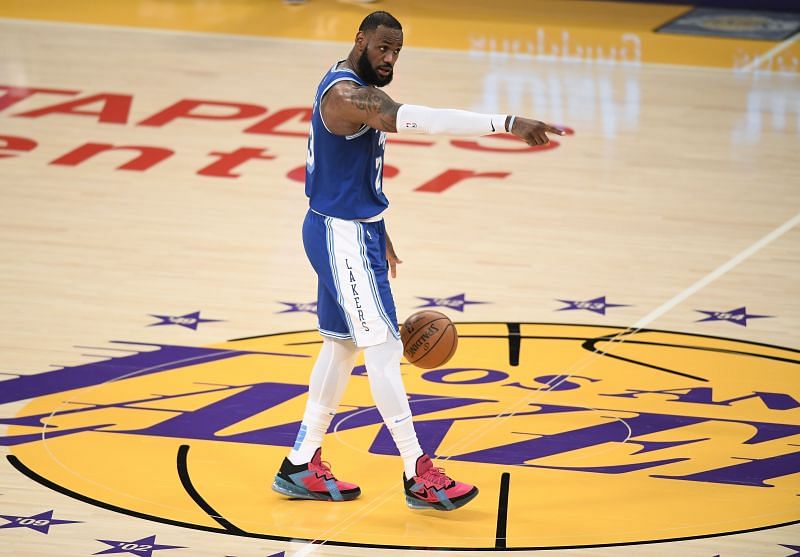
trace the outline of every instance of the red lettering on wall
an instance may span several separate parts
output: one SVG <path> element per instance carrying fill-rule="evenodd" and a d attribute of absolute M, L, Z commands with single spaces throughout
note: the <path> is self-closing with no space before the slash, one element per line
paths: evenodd
<path fill-rule="evenodd" d="M 144 171 L 174 154 L 174 151 L 164 148 L 145 146 L 115 146 L 110 144 L 98 143 L 88 143 L 48 163 L 53 165 L 76 166 L 90 158 L 102 152 L 117 150 L 131 150 L 140 152 L 137 156 L 121 166 L 116 168 L 120 170 Z"/>
<path fill-rule="evenodd" d="M 278 127 L 296 119 L 296 123 L 307 123 L 311 121 L 312 116 L 312 112 L 311 108 L 303 107 L 295 107 L 281 110 L 244 130 L 245 133 L 266 134 L 283 136 L 308 137 L 308 131 L 279 130 Z"/>
<path fill-rule="evenodd" d="M 482 143 L 476 140 L 460 140 L 456 139 L 449 141 L 453 146 L 464 149 L 491 152 L 514 153 L 521 153 L 550 150 L 559 147 L 560 143 L 552 139 L 548 144 L 537 146 L 529 146 L 517 137 L 511 134 L 495 134 L 481 137 L 481 140 L 504 140 L 516 142 L 516 146 L 500 146 L 496 141 L 494 145 Z M 568 136 L 575 134 L 573 129 L 561 126 Z"/>
<path fill-rule="evenodd" d="M 2 150 L 6 150 L 24 152 L 29 152 L 36 148 L 37 142 L 27 138 L 15 136 L 10 136 L 0 135 L 0 141 L 5 143 L 4 145 L 0 144 L 0 158 L 9 158 L 17 156 L 17 154 L 11 153 L 3 153 Z"/>
<path fill-rule="evenodd" d="M 220 158 L 197 172 L 197 174 L 208 176 L 235 178 L 240 176 L 240 174 L 233 173 L 232 170 L 244 163 L 250 160 L 255 159 L 268 160 L 276 158 L 274 155 L 264 155 L 266 149 L 258 148 L 240 148 L 229 153 L 215 151 L 208 154 Z"/>
<path fill-rule="evenodd" d="M 472 178 L 493 178 L 502 179 L 511 174 L 508 172 L 478 172 L 470 170 L 454 169 L 449 169 L 421 186 L 417 187 L 414 191 L 422 191 L 427 192 L 440 193 L 454 186 L 460 182 Z"/>
<path fill-rule="evenodd" d="M 74 95 L 80 93 L 78 91 L 55 89 L 20 87 L 0 85 L 0 89 L 6 90 L 6 92 L 0 99 L 0 111 L 38 93 L 48 94 L 69 95 Z"/>
<path fill-rule="evenodd" d="M 13 115 L 20 117 L 37 118 L 45 115 L 58 113 L 80 115 L 96 116 L 99 122 L 121 124 L 126 124 L 132 102 L 132 96 L 123 94 L 102 93 L 88 97 Z M 80 110 L 77 108 L 102 102 L 101 108 Z"/>
<path fill-rule="evenodd" d="M 268 108 L 253 104 L 203 100 L 183 99 L 138 123 L 138 125 L 160 127 L 179 118 L 213 120 L 233 120 L 251 118 L 265 113 Z M 213 114 L 196 110 L 202 106 L 221 107 L 234 110 L 226 114 Z"/>

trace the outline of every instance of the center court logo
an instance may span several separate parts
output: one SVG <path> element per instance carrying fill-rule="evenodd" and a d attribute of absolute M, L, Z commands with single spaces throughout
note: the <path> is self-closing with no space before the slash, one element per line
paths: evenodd
<path fill-rule="evenodd" d="M 273 475 L 295 439 L 306 398 L 308 376 L 320 342 L 316 330 L 230 341 L 206 348 L 168 346 L 122 358 L 4 382 L 0 402 L 32 399 L 15 417 L 0 420 L 9 427 L 0 443 L 13 447 L 11 461 L 21 472 L 54 489 L 120 512 L 191 527 L 239 535 L 283 539 L 327 539 L 345 545 L 477 549 L 579 547 L 690 538 L 772 527 L 800 520 L 796 499 L 800 484 L 800 394 L 796 379 L 800 361 L 795 350 L 726 339 L 659 331 L 625 332 L 614 327 L 554 324 L 458 323 L 459 349 L 446 368 L 423 370 L 406 364 L 402 367 L 421 444 L 455 475 L 480 486 L 481 494 L 467 507 L 446 516 L 408 510 L 403 499 L 400 460 L 372 400 L 364 367 L 357 366 L 323 449 L 339 478 L 361 484 L 362 498 L 341 504 L 286 500 L 269 491 Z"/>

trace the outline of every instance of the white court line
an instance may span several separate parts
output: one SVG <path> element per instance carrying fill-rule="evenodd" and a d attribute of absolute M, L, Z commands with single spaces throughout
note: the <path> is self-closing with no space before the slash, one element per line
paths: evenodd
<path fill-rule="evenodd" d="M 734 268 L 742 262 L 796 226 L 800 221 L 800 212 L 768 234 L 698 281 L 638 321 L 632 328 L 638 330 L 653 322 L 689 297 Z"/>
<path fill-rule="evenodd" d="M 547 383 L 547 388 L 525 397 L 508 407 L 508 412 L 500 414 L 494 419 L 484 425 L 473 429 L 471 433 L 457 443 L 454 448 L 469 446 L 489 432 L 493 430 L 495 426 L 515 416 L 518 411 L 530 405 L 539 394 L 553 390 L 573 376 L 579 373 L 589 365 L 596 357 L 605 355 L 610 349 L 612 345 L 620 345 L 625 342 L 627 338 L 636 333 L 712 282 L 731 270 L 745 260 L 790 230 L 800 222 L 800 212 L 786 222 L 678 294 L 642 318 L 633 325 L 614 335 L 609 337 L 605 347 L 589 354 L 568 367 L 568 372 L 553 379 L 554 383 Z M 449 460 L 445 458 L 440 460 Z"/>
<path fill-rule="evenodd" d="M 739 71 L 746 72 L 753 71 L 764 62 L 770 59 L 790 46 L 799 40 L 800 40 L 800 33 L 797 33 L 792 37 L 780 43 L 765 53 L 759 56 L 756 56 L 753 61 L 739 69 Z"/>
<path fill-rule="evenodd" d="M 638 331 L 654 321 L 695 293 L 730 271 L 744 261 L 786 233 L 800 223 L 800 211 L 796 215 L 690 286 L 639 320 L 632 326 L 610 339 L 609 343 L 623 344 L 627 336 Z M 378 495 L 373 501 L 338 524 L 330 528 L 318 538 L 306 543 L 295 552 L 290 557 L 307 557 L 315 552 L 329 540 L 322 536 L 333 536 L 360 519 L 371 510 L 384 504 L 395 490 L 391 489 Z M 476 429 L 477 435 L 473 435 L 462 441 L 461 445 L 468 444 L 478 439 L 493 429 L 491 426 L 514 416 L 518 408 L 526 406 L 542 391 L 538 391 L 520 403 L 515 404 L 512 412 L 501 414 L 489 423 L 487 427 Z M 544 391 L 551 390 L 570 378 L 577 370 L 559 377 L 554 385 L 547 384 L 549 388 Z M 601 351 L 592 353 L 579 362 L 584 368 L 595 356 L 605 354 Z M 449 457 L 439 460 L 447 461 Z"/>

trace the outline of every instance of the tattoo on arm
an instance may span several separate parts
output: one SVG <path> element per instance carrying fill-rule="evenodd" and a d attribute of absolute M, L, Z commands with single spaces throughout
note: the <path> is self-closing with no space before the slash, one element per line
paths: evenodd
<path fill-rule="evenodd" d="M 383 131 L 396 132 L 396 118 L 398 106 L 388 95 L 371 87 L 357 87 L 349 97 L 349 102 L 360 111 L 365 112 L 367 120 L 373 120 L 376 116 L 380 123 L 380 127 Z"/>

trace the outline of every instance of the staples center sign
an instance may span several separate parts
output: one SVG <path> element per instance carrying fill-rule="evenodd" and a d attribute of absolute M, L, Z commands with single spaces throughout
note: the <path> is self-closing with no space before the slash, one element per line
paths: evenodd
<path fill-rule="evenodd" d="M 200 99 L 181 99 L 137 121 L 132 121 L 131 112 L 135 102 L 134 95 L 102 92 L 89 94 L 75 90 L 39 87 L 24 87 L 0 84 L 0 115 L 13 119 L 41 119 L 74 118 L 83 123 L 92 122 L 100 125 L 127 126 L 156 129 L 192 121 L 208 125 L 208 135 L 213 138 L 218 131 L 213 128 L 215 124 L 234 122 L 243 124 L 239 131 L 252 139 L 285 137 L 307 139 L 312 107 L 285 107 L 270 111 L 268 107 L 253 103 Z M 124 153 L 128 158 L 117 170 L 144 172 L 174 157 L 176 150 L 160 145 L 144 145 L 136 143 L 88 141 L 49 161 L 49 165 L 75 167 L 111 151 Z M 266 146 L 244 146 L 227 151 L 213 150 L 204 155 L 213 160 L 198 161 L 197 175 L 216 178 L 238 178 L 248 164 L 258 161 L 271 161 L 277 158 Z M 560 142 L 552 141 L 547 146 L 529 147 L 510 134 L 499 134 L 477 139 L 449 140 L 449 144 L 456 149 L 494 154 L 528 154 L 557 148 Z M 507 171 L 481 171 L 459 168 L 448 168 L 415 187 L 414 191 L 441 193 L 468 179 L 503 179 L 511 174 Z M 23 136 L 0 134 L 0 158 L 22 157 L 39 146 L 38 140 Z M 446 141 L 439 139 L 393 139 L 388 142 L 414 149 L 430 148 Z M 305 178 L 305 166 L 298 166 L 285 173 L 288 180 L 303 183 Z M 402 172 L 397 166 L 385 165 L 384 178 L 393 178 Z"/>

